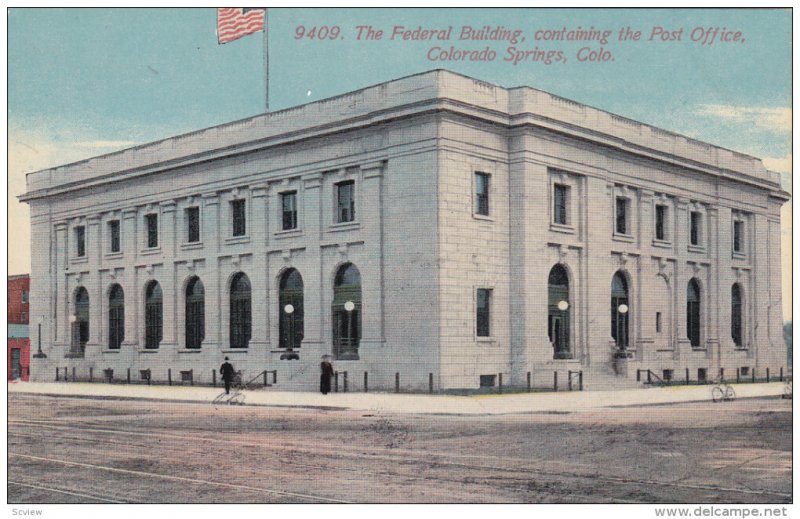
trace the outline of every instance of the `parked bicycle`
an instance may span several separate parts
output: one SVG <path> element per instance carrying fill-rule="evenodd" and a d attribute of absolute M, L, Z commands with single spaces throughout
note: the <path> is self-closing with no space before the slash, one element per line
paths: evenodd
<path fill-rule="evenodd" d="M 731 385 L 721 381 L 717 380 L 711 390 L 712 398 L 713 402 L 728 401 L 733 401 L 736 397 L 734 389 Z"/>

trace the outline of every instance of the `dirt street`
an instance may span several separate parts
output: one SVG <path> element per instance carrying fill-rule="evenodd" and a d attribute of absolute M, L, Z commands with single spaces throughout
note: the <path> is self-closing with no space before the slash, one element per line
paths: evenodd
<path fill-rule="evenodd" d="M 69 398 L 11 394 L 9 398 L 8 503 L 236 503 L 319 502 L 574 503 L 636 502 L 653 503 L 791 503 L 791 401 L 778 398 L 620 408 L 562 414 L 558 413 L 493 416 L 451 416 L 393 415 L 364 412 Z"/>

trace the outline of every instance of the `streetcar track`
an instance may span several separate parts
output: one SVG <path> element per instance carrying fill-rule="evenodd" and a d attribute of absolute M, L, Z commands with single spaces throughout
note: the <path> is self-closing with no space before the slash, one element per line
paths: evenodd
<path fill-rule="evenodd" d="M 625 485 L 651 485 L 676 488 L 693 491 L 739 493 L 754 495 L 774 496 L 791 498 L 792 494 L 772 491 L 675 482 L 628 478 L 593 474 L 584 474 L 523 466 L 505 467 L 469 464 L 439 459 L 442 455 L 428 452 L 406 451 L 395 456 L 384 453 L 368 456 L 361 456 L 357 453 L 346 453 L 349 457 L 364 460 L 386 461 L 394 463 L 401 463 L 405 462 L 453 467 L 469 470 L 500 471 L 505 473 L 514 472 L 529 475 L 540 475 L 565 478 L 600 480 L 609 483 Z M 294 454 L 298 453 L 311 454 L 316 456 L 341 457 L 342 452 L 333 453 L 325 449 L 314 449 L 307 447 L 293 447 L 289 451 L 285 442 L 278 445 L 217 438 L 202 437 L 204 441 L 253 447 Z M 123 434 L 146 437 L 163 438 L 184 442 L 187 437 L 163 433 L 149 433 L 114 429 L 82 428 L 69 425 L 54 425 L 32 421 L 15 420 L 16 424 L 29 423 L 38 427 L 116 434 Z M 492 456 L 478 456 L 482 458 L 513 461 L 507 458 Z M 390 475 L 407 478 L 412 476 L 380 472 L 375 475 Z M 477 456 L 447 454 L 451 457 L 461 457 L 468 458 Z M 412 453 L 425 458 L 411 457 L 405 453 Z M 325 466 L 324 469 L 352 470 Z M 286 462 L 298 465 L 304 465 L 292 460 Z M 318 466 L 310 466 L 310 468 L 321 468 Z"/>
<path fill-rule="evenodd" d="M 126 504 L 133 503 L 130 501 L 121 501 L 84 493 L 80 493 L 73 491 L 39 485 L 35 485 L 28 483 L 24 483 L 16 481 L 7 480 L 7 484 L 15 485 L 25 487 L 59 493 L 67 495 L 71 495 L 76 497 L 87 498 L 114 504 Z"/>
<path fill-rule="evenodd" d="M 58 459 L 14 453 L 8 453 L 8 456 L 13 456 L 31 460 L 62 464 L 69 466 L 101 470 L 117 473 L 130 475 L 151 477 L 175 481 L 208 485 L 241 490 L 247 490 L 288 497 L 298 498 L 308 500 L 343 504 L 352 503 L 348 501 L 320 496 L 285 491 L 252 486 L 177 476 L 127 469 L 118 468 Z"/>

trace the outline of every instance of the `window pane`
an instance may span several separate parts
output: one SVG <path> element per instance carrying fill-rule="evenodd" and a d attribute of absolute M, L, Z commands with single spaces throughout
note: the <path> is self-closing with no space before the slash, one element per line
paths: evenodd
<path fill-rule="evenodd" d="M 337 222 L 341 223 L 354 221 L 355 206 L 354 208 L 354 181 L 349 181 L 337 184 Z"/>
<path fill-rule="evenodd" d="M 475 214 L 489 216 L 489 175 L 484 173 L 475 173 Z"/>
<path fill-rule="evenodd" d="M 738 252 L 742 252 L 742 240 L 743 222 L 737 220 L 734 224 L 733 251 Z"/>
<path fill-rule="evenodd" d="M 81 226 L 75 228 L 76 246 L 76 254 L 79 258 L 85 256 L 85 227 Z"/>
<path fill-rule="evenodd" d="M 477 329 L 477 336 L 482 337 L 490 337 L 490 308 L 491 290 L 487 289 L 477 289 L 476 300 L 477 313 L 476 317 Z"/>
<path fill-rule="evenodd" d="M 114 221 L 110 221 L 108 225 L 110 238 L 110 252 L 120 252 L 120 222 L 116 220 Z"/>
<path fill-rule="evenodd" d="M 656 205 L 656 240 L 666 240 L 665 228 L 666 210 L 666 206 Z"/>
<path fill-rule="evenodd" d="M 282 193 L 282 230 L 289 230 L 297 228 L 296 192 Z"/>
<path fill-rule="evenodd" d="M 698 245 L 700 241 L 700 219 L 701 215 L 697 212 L 691 212 L 691 218 L 690 243 L 693 245 Z"/>
<path fill-rule="evenodd" d="M 556 184 L 554 192 L 554 223 L 565 225 L 567 224 L 567 186 Z"/>
<path fill-rule="evenodd" d="M 244 236 L 246 233 L 246 211 L 245 200 L 235 200 L 231 203 L 232 213 L 232 221 L 233 227 L 232 232 L 233 236 Z"/>
<path fill-rule="evenodd" d="M 626 216 L 627 218 L 627 199 L 619 197 L 616 200 L 616 232 L 619 234 L 627 234 Z"/>
<path fill-rule="evenodd" d="M 199 211 L 199 207 L 191 207 L 186 209 L 185 213 L 187 222 L 187 242 L 191 243 L 194 242 L 198 242 L 200 239 L 199 230 L 200 232 Z"/>
<path fill-rule="evenodd" d="M 149 214 L 145 216 L 146 220 L 147 232 L 147 248 L 153 248 L 158 246 L 158 218 L 156 214 Z"/>

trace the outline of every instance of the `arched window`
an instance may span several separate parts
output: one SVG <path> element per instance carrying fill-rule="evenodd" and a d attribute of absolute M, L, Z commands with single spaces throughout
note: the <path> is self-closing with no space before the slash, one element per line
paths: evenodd
<path fill-rule="evenodd" d="M 197 277 L 193 277 L 186 286 L 185 313 L 185 325 L 186 349 L 200 349 L 204 336 L 204 287 L 202 281 Z"/>
<path fill-rule="evenodd" d="M 247 348 L 251 335 L 251 287 L 248 276 L 243 273 L 237 273 L 231 281 L 230 294 L 230 346 L 233 348 Z"/>
<path fill-rule="evenodd" d="M 629 310 L 628 297 L 628 288 L 626 279 L 622 272 L 616 272 L 612 278 L 611 293 L 611 333 L 616 345 L 619 350 L 625 350 L 628 346 L 628 314 Z"/>
<path fill-rule="evenodd" d="M 731 292 L 731 336 L 736 347 L 742 347 L 742 296 L 740 284 L 736 283 L 732 285 Z"/>
<path fill-rule="evenodd" d="M 163 320 L 163 302 L 162 291 L 157 281 L 152 281 L 146 286 L 145 299 L 145 349 L 157 349 L 162 338 Z"/>
<path fill-rule="evenodd" d="M 289 269 L 283 273 L 280 279 L 279 294 L 279 343 L 281 348 L 300 348 L 304 335 L 303 282 L 302 277 L 296 269 Z"/>
<path fill-rule="evenodd" d="M 80 287 L 76 290 L 74 302 L 75 310 L 74 319 L 72 323 L 72 330 L 71 353 L 84 353 L 85 346 L 89 339 L 89 317 L 90 311 L 88 291 L 84 287 Z"/>
<path fill-rule="evenodd" d="M 699 284 L 696 279 L 692 278 L 689 282 L 687 288 L 687 337 L 690 341 L 692 347 L 700 347 L 700 311 L 701 297 Z"/>
<path fill-rule="evenodd" d="M 570 343 L 570 319 L 571 307 L 569 295 L 569 280 L 567 270 L 561 265 L 555 265 L 550 271 L 548 279 L 548 335 L 554 350 L 553 359 L 572 359 L 572 351 Z"/>
<path fill-rule="evenodd" d="M 109 294 L 109 311 L 108 315 L 109 321 L 109 328 L 108 345 L 109 349 L 120 349 L 122 341 L 124 340 L 124 292 L 120 285 L 116 284 L 111 287 Z"/>
<path fill-rule="evenodd" d="M 361 333 L 361 304 L 362 306 L 360 272 L 353 264 L 349 263 L 340 267 L 336 275 L 334 285 L 334 297 L 332 306 L 333 322 L 333 345 L 335 358 L 341 360 L 359 360 L 358 352 Z"/>

